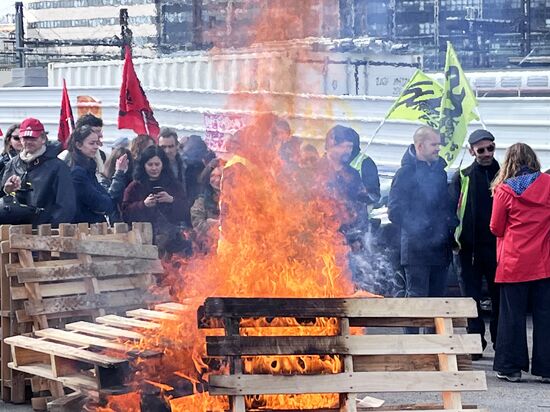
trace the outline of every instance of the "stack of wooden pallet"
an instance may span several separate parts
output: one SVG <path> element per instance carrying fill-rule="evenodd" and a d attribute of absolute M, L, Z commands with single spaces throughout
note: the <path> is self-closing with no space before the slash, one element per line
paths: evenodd
<path fill-rule="evenodd" d="M 129 374 L 129 361 L 137 356 L 149 359 L 162 356 L 162 352 L 148 351 L 137 352 L 132 349 L 147 333 L 154 333 L 165 321 L 177 321 L 179 314 L 187 310 L 186 306 L 175 303 L 156 304 L 153 309 L 139 309 L 127 311 L 125 316 L 111 314 L 97 317 L 94 322 L 80 321 L 66 324 L 64 330 L 51 328 L 36 331 L 26 336 L 16 336 L 4 339 L 5 344 L 10 346 L 13 357 L 8 366 L 16 371 L 51 380 L 82 394 L 93 402 L 104 400 L 109 396 L 126 393 L 129 389 L 125 385 Z M 72 411 L 71 407 L 62 410 Z M 108 351 L 108 355 L 101 352 Z"/>
<path fill-rule="evenodd" d="M 208 356 L 214 359 L 226 358 L 230 365 L 230 375 L 210 375 L 208 389 L 211 395 L 230 396 L 230 411 L 268 410 L 262 403 L 262 395 L 286 394 L 292 396 L 302 394 L 339 393 L 339 405 L 317 410 L 369 410 L 356 402 L 357 394 L 383 392 L 440 392 L 442 397 L 440 404 L 393 404 L 374 409 L 380 411 L 406 411 L 414 410 L 457 411 L 481 410 L 469 405 L 463 405 L 461 391 L 486 391 L 485 372 L 473 371 L 467 355 L 481 352 L 480 336 L 457 333 L 454 328 L 465 325 L 465 318 L 476 316 L 475 302 L 470 299 L 265 299 L 209 298 L 198 311 L 199 327 L 225 329 L 225 336 L 210 336 L 206 338 Z M 138 342 L 146 333 L 153 333 L 164 322 L 177 321 L 182 313 L 189 314 L 189 307 L 176 303 L 157 304 L 153 310 L 133 310 L 122 316 L 108 315 L 97 318 L 95 322 L 78 322 L 67 324 L 65 330 L 49 329 L 35 332 L 33 336 L 7 338 L 6 343 L 12 347 L 14 359 L 10 367 L 59 382 L 65 386 L 80 391 L 93 399 L 124 392 L 124 377 L 128 370 L 129 346 L 121 344 L 121 340 Z M 310 356 L 339 357 L 343 366 L 339 373 L 279 374 L 253 370 L 245 365 L 252 358 L 269 358 L 270 365 L 278 356 Z M 338 329 L 337 335 L 288 336 L 288 330 L 267 324 L 256 328 L 250 319 L 272 318 L 297 318 L 306 330 L 317 317 L 335 319 Z M 434 327 L 434 333 L 421 335 L 407 335 L 396 333 L 404 326 L 415 327 Z M 158 397 L 179 398 L 193 393 L 174 389 Z M 351 327 L 368 327 L 367 335 L 352 335 Z M 110 355 L 99 354 L 98 350 L 108 350 Z M 150 410 L 171 410 L 159 407 Z M 174 382 L 165 382 L 174 388 Z"/>
<path fill-rule="evenodd" d="M 107 313 L 116 313 L 145 306 L 150 302 L 166 301 L 166 295 L 149 293 L 155 282 L 153 274 L 163 272 L 156 247 L 152 245 L 152 233 L 150 224 L 134 224 L 130 232 L 126 224 L 117 224 L 111 228 L 105 224 L 89 225 L 73 225 L 65 224 L 54 230 L 48 225 L 42 225 L 35 229 L 30 226 L 0 226 L 2 259 L 1 270 L 1 325 L 3 342 L 1 352 L 2 400 L 16 403 L 25 402 L 25 375 L 9 369 L 11 352 L 5 338 L 55 327 L 63 327 L 65 323 L 80 320 L 92 320 Z M 56 398 L 64 393 L 61 386 L 43 385 L 34 379 L 34 391 L 48 388 Z"/>

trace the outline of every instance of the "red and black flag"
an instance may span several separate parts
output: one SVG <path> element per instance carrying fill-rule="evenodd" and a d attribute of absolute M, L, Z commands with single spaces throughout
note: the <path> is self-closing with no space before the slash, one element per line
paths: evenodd
<path fill-rule="evenodd" d="M 125 62 L 124 62 L 122 83 L 120 92 L 118 126 L 119 129 L 131 129 L 137 134 L 147 134 L 157 140 L 160 132 L 159 126 L 153 115 L 153 111 L 143 90 L 134 68 L 130 47 L 126 45 L 125 54 Z"/>
<path fill-rule="evenodd" d="M 65 78 L 63 81 L 63 86 L 59 125 L 58 132 L 58 140 L 62 145 L 63 149 L 67 148 L 68 141 L 71 134 L 75 127 L 74 119 L 66 84 Z"/>

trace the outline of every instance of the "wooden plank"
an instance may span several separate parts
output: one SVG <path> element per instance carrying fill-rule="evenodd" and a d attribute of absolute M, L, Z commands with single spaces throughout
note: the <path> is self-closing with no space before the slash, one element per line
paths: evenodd
<path fill-rule="evenodd" d="M 350 318 L 350 327 L 391 327 L 389 328 L 398 327 L 423 327 L 434 328 L 434 318 L 413 318 L 405 317 L 403 313 L 400 318 Z M 463 318 L 453 318 L 453 323 L 455 327 L 467 327 L 467 319 Z"/>
<path fill-rule="evenodd" d="M 236 336 L 232 337 L 220 336 L 206 336 L 207 346 L 208 356 L 290 355 L 318 355 L 329 354 L 352 355 L 393 355 L 434 354 L 462 354 L 481 353 L 482 349 L 479 336 L 468 334 L 462 335 L 375 335 L 353 336 L 255 336 Z"/>
<path fill-rule="evenodd" d="M 443 353 L 438 354 L 440 370 L 446 372 L 453 372 L 458 370 L 457 360 L 456 356 Z M 458 409 L 462 408 L 461 394 L 459 393 L 448 392 L 444 391 L 442 394 L 443 402 L 445 408 L 453 408 Z M 453 324 L 451 319 L 435 318 L 435 325 L 436 333 L 443 335 L 450 333 L 453 333 Z M 474 334 L 472 336 L 476 337 L 481 344 L 480 335 Z M 478 351 L 470 353 L 482 353 L 483 349 L 480 347 Z"/>
<path fill-rule="evenodd" d="M 125 243 L 95 240 L 83 240 L 61 237 L 49 237 L 18 234 L 14 234 L 10 236 L 10 247 L 14 249 L 24 249 L 42 251 L 53 251 L 65 253 L 81 253 L 93 255 L 112 256 L 118 256 L 128 258 L 158 259 L 158 251 L 156 246 L 148 245 L 137 245 Z"/>
<path fill-rule="evenodd" d="M 344 394 L 340 394 L 340 410 L 343 412 L 357 412 L 357 406 L 356 402 L 357 398 L 357 394 L 353 393 L 346 393 Z M 340 338 L 346 339 L 350 337 L 350 323 L 348 318 L 340 319 Z M 348 374 L 354 372 L 353 357 L 349 354 L 344 356 L 344 373 Z"/>
<path fill-rule="evenodd" d="M 29 296 L 27 303 L 39 304 L 42 300 L 42 296 L 40 286 L 40 284 L 35 282 L 29 282 L 23 284 Z M 21 249 L 17 254 L 20 264 L 25 268 L 34 268 L 34 259 L 31 251 Z M 35 329 L 43 329 L 48 327 L 48 318 L 42 314 L 37 314 L 33 317 L 31 313 L 26 313 L 32 317 Z M 10 227 L 10 238 L 17 233 L 32 233 L 32 227 Z M 47 229 L 43 227 L 43 231 Z"/>
<path fill-rule="evenodd" d="M 463 391 L 483 391 L 487 390 L 484 371 L 473 371 L 471 372 L 404 372 L 397 374 L 393 372 L 355 372 L 351 374 L 307 375 L 278 376 L 272 375 L 210 375 L 209 380 L 209 394 L 214 395 L 245 395 L 278 394 L 325 393 L 402 392 L 417 392 L 421 391 L 434 392 L 450 391 L 454 392 Z"/>
<path fill-rule="evenodd" d="M 64 358 L 106 367 L 110 367 L 125 364 L 126 360 L 100 354 L 85 350 L 72 347 L 69 346 L 25 336 L 15 336 L 6 339 L 6 343 L 17 349 L 22 348 L 40 354 L 46 354 L 58 356 Z"/>
<path fill-rule="evenodd" d="M 89 334 L 103 337 L 114 338 L 141 340 L 144 336 L 138 332 L 121 329 L 89 322 L 80 321 L 72 323 L 66 325 L 66 329 L 71 330 L 82 332 Z"/>
<path fill-rule="evenodd" d="M 244 396 L 239 393 L 229 397 L 229 400 L 232 412 L 245 412 L 246 409 Z M 230 338 L 232 337 L 239 336 L 239 321 L 236 319 L 224 318 L 225 332 L 226 336 Z M 238 375 L 242 374 L 243 366 L 243 362 L 241 356 L 229 356 L 228 358 L 230 370 L 231 375 Z"/>
<path fill-rule="evenodd" d="M 55 260 L 45 261 L 41 261 L 35 262 L 35 268 L 50 267 L 73 264 L 79 264 L 79 259 L 71 259 L 59 260 Z M 10 263 L 6 265 L 6 269 L 8 276 L 17 276 L 17 270 L 22 269 L 22 266 L 18 263 Z M 103 258 L 104 259 L 117 259 L 110 256 L 110 258 Z M 95 260 L 103 259 L 96 256 Z"/>
<path fill-rule="evenodd" d="M 75 332 L 70 332 L 57 329 L 49 328 L 47 329 L 35 331 L 35 335 L 39 337 L 46 338 L 49 340 L 57 341 L 61 343 L 66 343 L 80 346 L 81 347 L 90 347 L 107 348 L 124 352 L 127 350 L 125 345 L 101 338 L 82 334 Z"/>
<path fill-rule="evenodd" d="M 31 406 L 34 411 L 46 411 L 47 409 L 47 403 L 55 399 L 51 396 L 43 396 L 41 397 L 33 397 L 31 400 Z"/>
<path fill-rule="evenodd" d="M 140 290 L 123 290 L 125 291 L 109 292 L 93 295 L 75 295 L 63 297 L 46 298 L 36 302 L 30 301 L 24 302 L 26 313 L 31 316 L 54 314 L 58 313 L 87 310 L 92 310 L 100 308 L 110 308 L 136 305 L 137 306 L 160 301 L 162 297 Z"/>
<path fill-rule="evenodd" d="M 433 354 L 431 355 L 377 355 L 353 356 L 354 370 L 358 372 L 363 372 L 392 371 L 396 372 L 401 371 L 439 371 L 439 360 L 438 355 Z M 469 355 L 457 355 L 458 369 L 462 371 L 467 371 L 472 370 L 472 363 Z"/>
<path fill-rule="evenodd" d="M 144 309 L 135 309 L 137 310 L 126 311 L 126 315 L 131 317 L 149 320 L 170 320 L 174 321 L 179 319 L 178 316 L 170 313 L 150 310 Z"/>
<path fill-rule="evenodd" d="M 8 271 L 12 276 L 17 275 L 19 282 L 37 282 L 63 280 L 78 279 L 89 277 L 104 278 L 102 277 L 153 273 L 163 273 L 163 267 L 159 259 L 126 259 L 102 261 L 94 261 L 92 257 L 92 262 L 86 263 L 77 260 L 63 261 L 57 261 L 58 263 L 46 266 L 37 265 L 33 268 L 26 268 L 8 267 Z"/>
<path fill-rule="evenodd" d="M 126 329 L 130 329 L 135 328 L 151 330 L 152 329 L 157 329 L 161 327 L 161 325 L 157 323 L 130 318 L 127 318 L 116 315 L 105 315 L 94 320 L 98 323 L 121 328 Z"/>
<path fill-rule="evenodd" d="M 374 318 L 397 318 L 405 316 L 411 318 L 432 318 L 477 317 L 477 310 L 475 301 L 470 298 L 335 298 L 316 299 L 312 298 L 207 298 L 204 305 L 206 317 L 232 317 L 239 318 L 262 317 L 323 317 Z"/>
<path fill-rule="evenodd" d="M 48 403 L 48 412 L 71 412 L 84 410 L 83 408 L 88 398 L 79 391 L 76 391 L 72 393 L 63 397 L 52 401 Z"/>
<path fill-rule="evenodd" d="M 82 374 L 60 377 L 56 378 L 53 375 L 50 365 L 42 364 L 16 366 L 11 362 L 8 367 L 35 376 L 39 376 L 48 379 L 55 380 L 61 382 L 65 386 L 77 390 L 81 388 L 94 389 L 99 389 L 95 378 Z"/>
<path fill-rule="evenodd" d="M 83 280 L 76 280 L 78 281 L 50 283 L 40 283 L 40 289 L 42 298 L 68 296 L 78 294 L 83 294 L 87 291 L 86 286 Z M 129 277 L 121 277 L 102 279 L 98 280 L 99 293 L 136 289 L 146 289 L 142 287 L 143 281 L 139 276 Z M 12 300 L 19 300 L 28 299 L 29 295 L 25 287 L 21 286 L 11 287 Z"/>
<path fill-rule="evenodd" d="M 151 223 L 147 222 L 133 222 L 132 225 L 132 232 L 139 233 L 141 239 L 140 243 L 147 244 L 152 244 L 153 238 L 153 232 Z"/>
<path fill-rule="evenodd" d="M 189 311 L 190 307 L 189 305 L 180 303 L 172 302 L 166 302 L 168 303 L 157 304 L 154 308 L 158 311 L 162 311 L 177 314 L 186 313 Z"/>

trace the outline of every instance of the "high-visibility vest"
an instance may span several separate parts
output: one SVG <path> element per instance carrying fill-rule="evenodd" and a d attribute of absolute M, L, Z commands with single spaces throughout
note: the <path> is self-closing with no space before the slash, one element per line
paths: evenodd
<path fill-rule="evenodd" d="M 461 245 L 459 239 L 461 235 L 463 227 L 463 221 L 465 213 L 468 196 L 470 181 L 470 177 L 463 174 L 463 170 L 458 171 L 460 174 L 461 186 L 459 199 L 456 213 L 459 221 L 459 224 L 455 230 L 455 239 L 460 249 Z"/>
<path fill-rule="evenodd" d="M 236 164 L 241 164 L 247 167 L 251 166 L 251 162 L 247 159 L 239 155 L 234 154 L 229 160 L 228 160 L 224 167 L 224 169 L 228 168 Z"/>
<path fill-rule="evenodd" d="M 362 171 L 362 167 L 363 161 L 369 158 L 369 156 L 365 153 L 361 152 L 350 162 L 350 166 L 356 170 L 360 173 L 361 178 L 363 178 Z"/>

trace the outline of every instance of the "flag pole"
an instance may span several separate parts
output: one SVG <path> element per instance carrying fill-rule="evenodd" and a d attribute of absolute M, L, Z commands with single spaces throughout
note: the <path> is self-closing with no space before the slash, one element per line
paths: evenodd
<path fill-rule="evenodd" d="M 141 112 L 141 113 L 144 125 L 146 132 L 146 134 L 150 136 L 149 130 L 145 113 L 142 109 Z"/>
<path fill-rule="evenodd" d="M 383 126 L 384 125 L 387 118 L 388 117 L 385 117 L 375 130 L 368 143 L 363 151 L 366 152 Z"/>
<path fill-rule="evenodd" d="M 479 107 L 477 105 L 475 108 L 475 111 L 484 130 L 487 130 L 487 127 L 479 111 Z"/>

